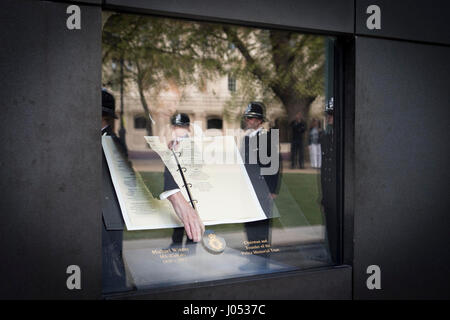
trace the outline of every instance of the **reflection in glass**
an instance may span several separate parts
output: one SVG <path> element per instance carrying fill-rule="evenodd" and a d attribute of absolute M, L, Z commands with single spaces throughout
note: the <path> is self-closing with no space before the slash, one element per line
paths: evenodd
<path fill-rule="evenodd" d="M 335 143 L 330 125 L 330 98 L 332 94 L 327 75 L 332 55 L 327 54 L 330 38 L 288 31 L 261 29 L 154 17 L 112 13 L 103 27 L 103 84 L 121 104 L 123 110 L 118 118 L 110 123 L 110 134 L 102 138 L 107 178 L 103 180 L 116 193 L 103 205 L 104 227 L 104 266 L 113 270 L 112 258 L 116 259 L 119 250 L 124 269 L 115 269 L 126 285 L 114 286 L 119 280 L 113 277 L 104 279 L 104 293 L 136 288 L 152 288 L 317 267 L 331 264 L 324 221 L 333 220 L 335 205 L 323 197 L 335 197 L 335 187 L 326 187 L 336 174 L 334 163 Z M 110 208 L 116 206 L 126 222 L 124 230 L 109 225 Z M 105 249 L 113 243 L 120 242 L 113 253 Z M 114 242 L 109 238 L 115 232 L 121 235 Z M 196 236 L 196 230 L 202 230 L 202 239 Z M 188 219 L 194 212 L 199 219 Z"/>

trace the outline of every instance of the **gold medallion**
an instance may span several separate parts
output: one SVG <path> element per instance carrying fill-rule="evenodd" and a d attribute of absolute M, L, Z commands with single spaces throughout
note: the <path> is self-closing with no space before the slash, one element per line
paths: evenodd
<path fill-rule="evenodd" d="M 218 254 L 222 253 L 225 249 L 226 248 L 226 244 L 225 240 L 221 237 L 216 235 L 216 234 L 211 231 L 207 231 L 204 236 L 202 242 L 206 250 L 214 254 Z"/>

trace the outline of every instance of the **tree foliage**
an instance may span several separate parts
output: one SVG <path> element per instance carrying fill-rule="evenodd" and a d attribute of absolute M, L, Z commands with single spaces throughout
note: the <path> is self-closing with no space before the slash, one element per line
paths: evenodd
<path fill-rule="evenodd" d="M 202 87 L 208 79 L 226 75 L 232 76 L 238 80 L 238 91 L 233 94 L 227 105 L 230 116 L 234 108 L 241 108 L 247 100 L 262 99 L 269 107 L 274 100 L 282 104 L 291 120 L 299 110 L 306 116 L 313 100 L 323 92 L 324 80 L 324 38 L 320 36 L 307 35 L 289 31 L 258 29 L 238 26 L 193 22 L 182 20 L 124 14 L 114 14 L 107 21 L 103 30 L 103 73 L 104 83 L 117 88 L 118 81 L 117 72 L 113 72 L 111 66 L 123 60 L 124 70 L 124 78 L 135 83 L 138 89 L 142 105 L 146 114 L 150 112 L 145 93 L 157 93 L 171 83 L 181 86 L 192 84 Z"/>

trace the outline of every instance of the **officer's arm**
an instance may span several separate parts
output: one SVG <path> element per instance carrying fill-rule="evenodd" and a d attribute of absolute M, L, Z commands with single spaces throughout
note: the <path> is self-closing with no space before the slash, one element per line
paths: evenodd
<path fill-rule="evenodd" d="M 164 192 L 160 195 L 160 199 L 164 199 L 167 198 L 171 203 L 178 217 L 180 218 L 184 225 L 188 238 L 196 242 L 200 241 L 205 229 L 204 230 L 204 226 L 197 213 L 185 199 L 182 194 L 178 185 L 173 178 L 173 177 L 167 167 L 165 167 L 164 176 Z"/>
<path fill-rule="evenodd" d="M 200 241 L 203 235 L 205 228 L 196 210 L 193 209 L 190 204 L 186 201 L 181 192 L 177 192 L 167 198 L 171 203 L 178 217 L 180 218 L 184 225 L 188 238 L 196 242 Z"/>
<path fill-rule="evenodd" d="M 165 165 L 164 174 L 164 185 L 163 190 L 164 192 L 167 191 L 175 189 L 180 189 L 178 185 L 175 181 L 172 175 L 166 166 Z"/>

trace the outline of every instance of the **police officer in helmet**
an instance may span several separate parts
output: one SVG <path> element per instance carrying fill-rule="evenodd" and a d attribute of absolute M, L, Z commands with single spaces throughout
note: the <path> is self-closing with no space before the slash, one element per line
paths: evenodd
<path fill-rule="evenodd" d="M 265 113 L 265 105 L 261 102 L 254 101 L 249 103 L 243 115 L 246 130 L 244 138 L 243 149 L 242 148 L 244 164 L 258 199 L 268 219 L 272 217 L 273 204 L 273 200 L 278 193 L 279 184 L 280 160 L 280 154 L 272 155 L 271 143 L 278 143 L 278 141 L 273 141 L 271 132 L 264 129 L 263 124 L 266 120 Z M 248 241 L 265 240 L 270 242 L 270 219 L 260 221 L 245 223 L 245 228 L 247 235 Z M 278 157 L 278 166 L 274 174 L 266 175 L 261 174 L 261 168 L 270 167 L 271 163 L 262 163 L 260 157 L 260 150 L 272 159 Z M 251 161 L 256 158 L 256 162 Z M 262 148 L 268 148 L 264 151 Z M 253 146 L 257 146 L 255 150 Z"/>
<path fill-rule="evenodd" d="M 189 116 L 185 113 L 175 113 L 171 118 L 170 120 L 172 128 L 172 139 L 173 139 L 169 144 L 169 148 L 172 148 L 172 144 L 177 142 L 179 140 L 188 137 L 190 133 L 190 120 Z"/>
<path fill-rule="evenodd" d="M 187 243 L 197 242 L 200 241 L 205 230 L 205 227 L 198 214 L 198 213 L 184 197 L 180 191 L 179 187 L 172 176 L 167 167 L 164 168 L 164 192 L 160 194 L 160 199 L 162 200 L 167 198 L 171 203 L 175 210 L 175 211 L 182 221 L 185 227 L 175 228 L 172 237 L 172 242 L 171 246 L 178 246 L 182 245 L 184 233 L 186 231 L 187 238 Z M 170 149 L 175 149 L 179 141 L 190 136 L 190 119 L 188 115 L 184 113 L 175 113 L 171 118 L 172 139 L 168 145 Z"/>
<path fill-rule="evenodd" d="M 126 288 L 126 279 L 124 263 L 122 257 L 123 235 L 124 223 L 122 217 L 121 211 L 110 175 L 108 165 L 104 154 L 102 152 L 102 216 L 103 220 L 102 237 L 102 276 L 103 292 L 106 293 L 121 291 Z M 126 155 L 126 150 L 118 138 L 113 131 L 114 119 L 118 119 L 115 113 L 115 100 L 112 94 L 105 89 L 102 89 L 102 127 L 101 132 L 102 136 L 111 136 L 119 151 Z"/>

